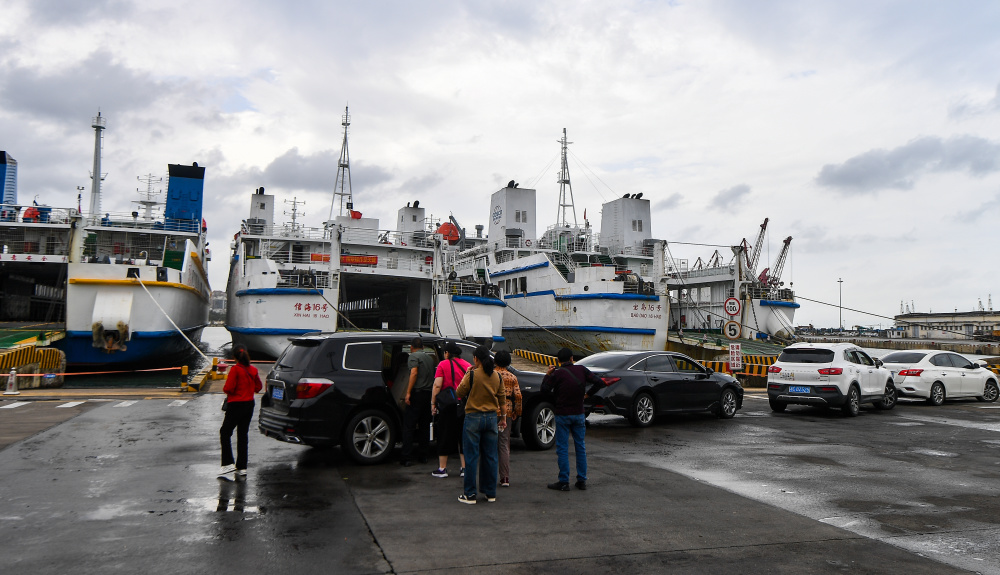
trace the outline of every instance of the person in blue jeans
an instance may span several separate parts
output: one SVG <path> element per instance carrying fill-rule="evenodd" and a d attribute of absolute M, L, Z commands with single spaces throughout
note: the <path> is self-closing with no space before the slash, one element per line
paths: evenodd
<path fill-rule="evenodd" d="M 561 348 L 556 355 L 560 365 L 550 367 L 542 382 L 542 391 L 552 396 L 556 423 L 555 441 L 559 470 L 558 481 L 548 485 L 548 488 L 560 491 L 569 491 L 569 435 L 573 437 L 576 465 L 576 487 L 581 490 L 587 489 L 587 462 L 585 440 L 585 423 L 584 400 L 588 395 L 587 386 L 591 385 L 591 391 L 604 383 L 584 366 L 574 365 L 572 351 L 567 348 Z"/>
<path fill-rule="evenodd" d="M 505 389 L 498 374 L 494 370 L 494 361 L 487 349 L 480 345 L 473 354 L 474 365 L 463 378 L 456 392 L 459 397 L 467 398 L 463 440 L 463 448 L 465 453 L 466 471 L 464 478 L 464 493 L 457 498 L 461 503 L 477 504 L 477 490 L 476 471 L 479 471 L 479 488 L 486 496 L 488 502 L 495 502 L 498 477 L 498 424 L 502 430 L 506 422 L 506 402 Z M 484 460 L 480 466 L 480 456 Z"/>

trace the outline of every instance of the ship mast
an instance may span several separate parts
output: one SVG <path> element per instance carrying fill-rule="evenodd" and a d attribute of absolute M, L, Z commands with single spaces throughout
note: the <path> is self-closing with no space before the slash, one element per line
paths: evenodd
<path fill-rule="evenodd" d="M 305 205 L 305 201 L 297 202 L 297 197 L 293 197 L 293 200 L 284 200 L 284 203 L 291 204 L 291 211 L 285 211 L 284 214 L 291 216 L 291 231 L 296 232 L 301 225 L 296 223 L 299 216 L 305 216 L 305 213 L 300 213 L 299 206 L 301 205 Z"/>
<path fill-rule="evenodd" d="M 160 203 L 155 199 L 155 195 L 162 193 L 162 190 L 154 191 L 154 184 L 162 183 L 162 178 L 157 178 L 150 173 L 144 176 L 137 176 L 137 180 L 146 184 L 146 191 L 138 189 L 142 199 L 134 201 L 142 206 L 144 210 L 143 219 L 150 222 L 153 219 L 152 214 L 152 208 Z"/>
<path fill-rule="evenodd" d="M 559 212 L 557 215 L 557 225 L 560 227 L 569 227 L 568 221 L 566 216 L 567 208 L 571 211 L 573 219 L 573 226 L 578 227 L 575 210 L 574 201 L 567 160 L 567 154 L 568 144 L 573 143 L 567 141 L 567 135 L 566 128 L 564 128 L 562 139 L 559 141 L 561 145 L 561 170 L 558 176 L 558 182 L 560 186 L 559 199 Z M 567 189 L 569 193 L 567 202 Z"/>
<path fill-rule="evenodd" d="M 91 218 L 99 218 L 101 210 L 101 182 L 103 178 L 101 171 L 102 134 L 106 126 L 106 120 L 102 117 L 99 110 L 98 116 L 94 117 L 92 122 L 92 126 L 95 130 L 95 139 L 94 152 L 91 193 L 88 216 Z"/>
<path fill-rule="evenodd" d="M 348 130 L 350 123 L 350 117 L 348 111 L 348 107 L 345 106 L 345 112 L 342 119 L 342 126 L 344 126 L 342 148 L 338 165 L 338 170 L 335 184 L 334 197 L 330 212 L 329 220 L 333 220 L 333 215 L 334 209 L 337 204 L 337 198 L 339 195 L 340 201 L 339 215 L 344 215 L 344 208 L 350 211 L 353 210 L 353 206 L 349 160 L 348 141 Z"/>

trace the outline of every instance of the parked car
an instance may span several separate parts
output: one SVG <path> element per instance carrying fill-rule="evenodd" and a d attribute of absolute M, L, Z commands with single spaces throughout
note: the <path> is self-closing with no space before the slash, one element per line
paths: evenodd
<path fill-rule="evenodd" d="M 679 353 L 647 351 L 640 352 L 614 351 L 597 353 L 584 358 L 576 364 L 586 366 L 607 385 L 585 400 L 586 412 L 626 416 L 634 426 L 645 427 L 652 423 L 656 415 L 675 412 L 689 412 L 712 411 L 720 418 L 731 419 L 742 406 L 744 392 L 738 380 L 726 374 L 718 373 Z"/>
<path fill-rule="evenodd" d="M 822 344 L 818 343 L 796 343 L 784 349 L 768 371 L 768 398 L 771 409 L 776 412 L 783 412 L 789 404 L 840 407 L 846 416 L 858 416 L 860 404 L 869 403 L 882 410 L 892 409 L 896 405 L 897 394 L 890 371 L 882 367 L 882 362 L 872 358 L 857 346 L 847 343 Z"/>
<path fill-rule="evenodd" d="M 408 378 L 407 360 L 412 338 L 420 334 L 426 348 L 442 358 L 445 339 L 432 334 L 407 332 L 339 332 L 307 335 L 293 338 L 268 375 L 259 415 L 259 429 L 265 435 L 282 441 L 313 446 L 338 444 L 354 460 L 363 464 L 379 463 L 388 458 L 401 435 L 403 404 Z M 528 434 L 524 438 L 529 447 L 547 449 L 554 444 L 554 414 L 551 425 L 546 425 L 552 406 L 541 400 L 540 386 L 541 374 L 515 371 L 521 383 L 525 412 L 541 418 L 542 424 L 524 426 Z M 469 351 L 462 356 L 470 360 L 474 345 L 461 342 Z"/>
<path fill-rule="evenodd" d="M 947 399 L 966 397 L 975 397 L 981 401 L 994 402 L 998 399 L 997 375 L 991 371 L 957 353 L 933 350 L 908 350 L 892 352 L 881 358 L 885 365 L 893 374 L 895 385 L 901 397 L 918 397 L 925 398 L 933 405 L 940 405 Z"/>

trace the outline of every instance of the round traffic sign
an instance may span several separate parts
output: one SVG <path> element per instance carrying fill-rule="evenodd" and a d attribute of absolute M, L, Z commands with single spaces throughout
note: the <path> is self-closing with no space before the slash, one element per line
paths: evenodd
<path fill-rule="evenodd" d="M 734 340 L 739 338 L 741 331 L 741 327 L 738 321 L 727 321 L 723 328 L 723 334 L 729 339 Z"/>
<path fill-rule="evenodd" d="M 739 300 L 734 297 L 729 297 L 731 298 L 726 299 L 724 305 L 726 313 L 731 316 L 735 316 L 740 314 L 741 308 L 741 304 Z"/>

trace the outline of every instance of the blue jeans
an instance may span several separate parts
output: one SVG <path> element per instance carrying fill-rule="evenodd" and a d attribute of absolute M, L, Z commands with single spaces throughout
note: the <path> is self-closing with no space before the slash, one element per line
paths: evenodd
<path fill-rule="evenodd" d="M 577 415 L 556 415 L 555 443 L 559 469 L 558 481 L 569 483 L 569 468 L 568 445 L 569 435 L 572 434 L 576 459 L 576 475 L 577 481 L 587 481 L 587 465 L 585 441 L 585 414 Z"/>
<path fill-rule="evenodd" d="M 466 414 L 465 419 L 463 438 L 463 444 L 466 464 L 464 482 L 464 490 L 466 497 L 475 498 L 477 493 L 476 470 L 480 472 L 479 483 L 479 488 L 488 497 L 495 497 L 498 477 L 498 440 L 497 417 L 496 412 L 475 412 Z M 484 458 L 481 466 L 479 457 Z"/>

